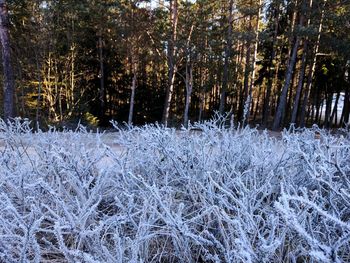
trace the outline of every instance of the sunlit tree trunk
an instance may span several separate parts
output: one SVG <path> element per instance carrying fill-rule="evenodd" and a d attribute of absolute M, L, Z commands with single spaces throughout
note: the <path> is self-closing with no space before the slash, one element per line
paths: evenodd
<path fill-rule="evenodd" d="M 54 76 L 53 77 L 52 72 L 54 69 L 55 60 L 52 58 L 52 54 L 50 51 L 48 57 L 46 64 L 47 68 L 45 71 L 46 72 L 44 81 L 45 87 L 44 98 L 45 96 L 48 108 L 48 116 L 50 121 L 56 121 L 57 119 L 55 108 L 55 95 L 53 90 L 52 83 L 56 80 Z"/>
<path fill-rule="evenodd" d="M 35 114 L 36 125 L 35 123 L 37 130 L 39 127 L 39 116 L 41 104 L 42 83 L 42 71 L 37 52 L 35 51 L 36 68 L 37 72 L 38 84 L 38 92 L 36 108 L 36 116 Z"/>
<path fill-rule="evenodd" d="M 76 46 L 74 43 L 71 45 L 70 64 L 70 74 L 69 89 L 70 87 L 69 93 L 69 97 L 65 99 L 67 99 L 67 110 L 70 109 L 68 113 L 68 116 L 71 116 L 73 114 L 75 102 L 75 90 L 76 78 L 75 69 L 76 51 Z M 60 109 L 61 113 L 61 118 L 63 118 L 62 111 L 62 109 Z M 62 103 L 60 100 L 60 108 L 62 108 Z"/>
<path fill-rule="evenodd" d="M 169 125 L 168 124 L 170 109 L 174 88 L 175 76 L 177 71 L 177 67 L 175 59 L 177 52 L 176 44 L 177 38 L 178 13 L 178 0 L 170 0 L 170 13 L 171 31 L 170 38 L 168 42 L 167 58 L 168 62 L 168 84 L 166 92 L 165 101 L 164 105 L 162 121 L 165 126 Z"/>

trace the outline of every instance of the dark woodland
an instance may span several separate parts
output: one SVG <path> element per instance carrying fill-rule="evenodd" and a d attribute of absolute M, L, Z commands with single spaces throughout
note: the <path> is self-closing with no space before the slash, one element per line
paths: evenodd
<path fill-rule="evenodd" d="M 121 122 L 138 125 L 157 122 L 176 127 L 208 119 L 215 113 L 229 113 L 237 123 L 254 125 L 275 130 L 294 124 L 301 127 L 317 124 L 326 128 L 339 127 L 349 124 L 350 98 L 350 3 L 346 0 L 195 0 L 146 1 L 136 0 L 1 0 L 0 5 L 0 33 L 2 48 L 2 69 L 1 80 L 4 91 L 0 94 L 1 116 L 6 119 L 18 116 L 32 120 L 44 127 L 48 125 L 64 126 L 79 121 L 86 125 L 107 127 L 111 119 Z"/>

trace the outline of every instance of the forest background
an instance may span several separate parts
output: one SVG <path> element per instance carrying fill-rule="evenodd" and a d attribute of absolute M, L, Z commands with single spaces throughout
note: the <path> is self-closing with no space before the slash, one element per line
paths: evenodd
<path fill-rule="evenodd" d="M 139 125 L 147 123 L 161 122 L 167 126 L 177 126 L 210 118 L 215 112 L 232 114 L 235 122 L 256 124 L 277 130 L 293 123 L 301 127 L 315 123 L 326 127 L 341 126 L 349 123 L 350 97 L 350 3 L 346 0 L 191 0 L 150 1 L 130 0 L 30 0 L 1 0 L 1 32 L 8 32 L 9 42 L 2 36 L 3 73 L 4 92 L 0 96 L 0 102 L 5 105 L 2 113 L 5 118 L 17 116 L 30 118 L 42 126 L 75 123 L 79 120 L 88 125 L 108 126 L 111 119 Z"/>

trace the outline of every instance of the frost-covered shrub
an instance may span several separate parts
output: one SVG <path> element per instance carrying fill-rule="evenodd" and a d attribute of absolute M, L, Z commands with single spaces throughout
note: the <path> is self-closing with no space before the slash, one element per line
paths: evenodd
<path fill-rule="evenodd" d="M 281 139 L 272 137 L 266 132 L 260 133 L 254 129 L 226 129 L 218 120 L 193 126 L 179 131 L 152 125 L 121 130 L 111 134 L 89 133 L 82 127 L 74 131 L 31 132 L 28 121 L 18 120 L 10 124 L 0 122 L 0 262 L 300 262 L 350 262 L 350 135 L 334 136 L 316 128 L 299 131 L 292 130 L 283 132 Z"/>

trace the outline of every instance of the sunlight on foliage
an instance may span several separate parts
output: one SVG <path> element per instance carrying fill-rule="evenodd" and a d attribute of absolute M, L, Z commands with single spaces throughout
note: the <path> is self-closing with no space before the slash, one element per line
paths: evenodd
<path fill-rule="evenodd" d="M 98 117 L 97 117 L 92 114 L 88 112 L 86 112 L 84 116 L 85 119 L 88 124 L 88 125 L 93 126 L 98 126 L 99 122 Z"/>

